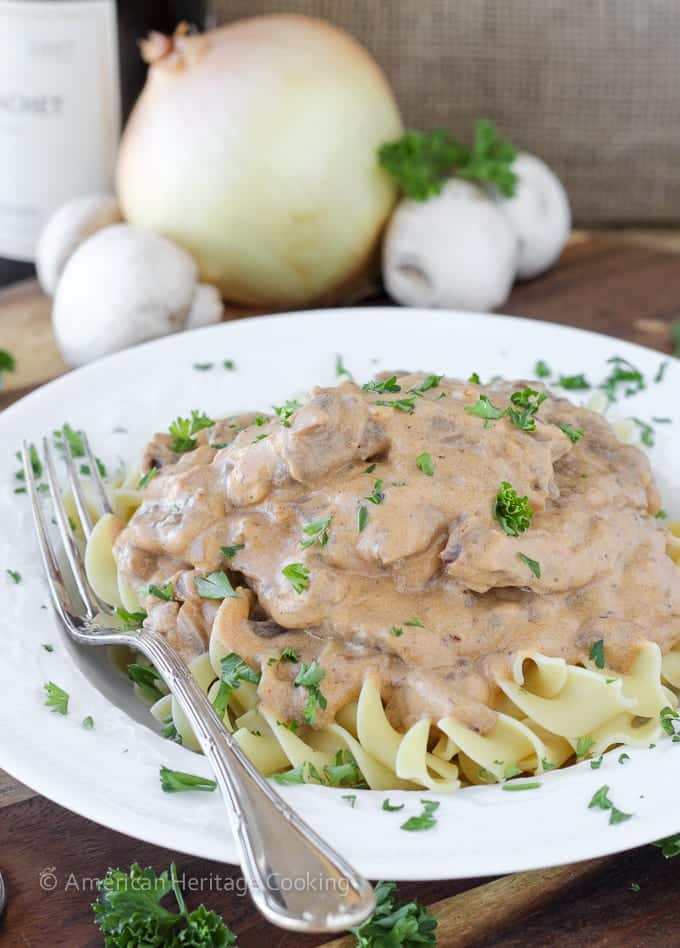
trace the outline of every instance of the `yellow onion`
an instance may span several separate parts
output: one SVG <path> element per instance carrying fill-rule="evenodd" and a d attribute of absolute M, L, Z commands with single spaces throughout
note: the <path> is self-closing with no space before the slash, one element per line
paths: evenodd
<path fill-rule="evenodd" d="M 277 15 L 242 20 L 202 35 L 179 31 L 171 38 L 152 34 L 142 50 L 151 64 L 148 80 L 126 128 L 119 155 L 117 183 L 121 207 L 130 224 L 154 230 L 184 247 L 197 261 L 202 281 L 217 285 L 227 300 L 261 307 L 284 308 L 338 300 L 364 285 L 374 264 L 381 232 L 396 199 L 394 186 L 377 162 L 378 145 L 401 134 L 401 118 L 387 79 L 368 52 L 348 34 L 323 21 L 296 15 Z"/>

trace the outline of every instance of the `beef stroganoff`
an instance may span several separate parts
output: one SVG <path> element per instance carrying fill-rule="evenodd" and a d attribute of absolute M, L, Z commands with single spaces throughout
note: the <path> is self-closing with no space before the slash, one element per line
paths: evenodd
<path fill-rule="evenodd" d="M 638 448 L 621 443 L 604 417 L 552 394 L 538 382 L 459 382 L 436 375 L 397 373 L 366 384 L 316 389 L 304 404 L 292 399 L 270 415 L 252 413 L 216 421 L 196 412 L 152 438 L 140 469 L 115 491 L 116 514 L 100 519 L 85 551 L 89 577 L 98 594 L 131 626 L 144 621 L 167 637 L 188 663 L 226 725 L 261 771 L 289 782 L 446 790 L 543 772 L 620 744 L 647 746 L 663 733 L 664 717 L 675 714 L 680 676 L 680 531 L 658 519 L 659 501 L 647 458 Z M 150 668 L 136 676 L 166 734 L 197 750 L 188 722 Z"/>

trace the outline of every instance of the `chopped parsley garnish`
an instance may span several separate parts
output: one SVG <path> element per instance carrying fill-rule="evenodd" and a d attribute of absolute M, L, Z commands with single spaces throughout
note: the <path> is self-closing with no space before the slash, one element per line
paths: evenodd
<path fill-rule="evenodd" d="M 281 663 L 297 663 L 299 659 L 298 653 L 290 647 L 285 647 L 278 657 L 271 657 L 267 660 L 269 666 Z"/>
<path fill-rule="evenodd" d="M 584 432 L 582 429 L 578 429 L 567 423 L 562 423 L 558 425 L 560 429 L 570 440 L 574 444 L 581 440 L 584 436 Z"/>
<path fill-rule="evenodd" d="M 444 376 L 431 374 L 419 383 L 409 389 L 409 393 L 413 393 L 420 396 L 423 393 L 439 386 Z"/>
<path fill-rule="evenodd" d="M 671 331 L 673 350 L 673 354 L 676 358 L 680 358 L 680 320 L 676 320 L 671 327 Z"/>
<path fill-rule="evenodd" d="M 618 758 L 618 763 L 623 765 L 626 761 L 630 760 L 630 756 L 626 753 L 621 753 Z"/>
<path fill-rule="evenodd" d="M 542 379 L 547 378 L 551 375 L 551 369 L 544 360 L 538 360 L 534 367 L 534 373 L 538 379 Z"/>
<path fill-rule="evenodd" d="M 493 186 L 508 198 L 515 193 L 517 177 L 512 168 L 517 152 L 513 145 L 501 136 L 493 124 L 485 119 L 479 119 L 475 124 L 474 142 L 471 148 L 445 130 L 437 130 L 429 132 L 406 131 L 400 138 L 382 145 L 378 152 L 379 162 L 395 180 L 407 196 L 415 200 L 423 201 L 441 192 L 445 180 L 453 176 Z"/>
<path fill-rule="evenodd" d="M 590 765 L 591 769 L 596 769 L 594 770 L 600 769 L 604 758 L 602 754 L 598 758 L 590 761 Z"/>
<path fill-rule="evenodd" d="M 433 476 L 435 471 L 435 467 L 430 454 L 426 452 L 424 452 L 417 457 L 415 463 L 417 468 L 425 474 L 429 476 Z"/>
<path fill-rule="evenodd" d="M 394 626 L 390 629 L 390 634 L 395 637 L 401 637 L 403 634 L 403 628 Z"/>
<path fill-rule="evenodd" d="M 381 381 L 373 381 L 366 383 L 362 386 L 362 390 L 372 392 L 383 393 L 397 393 L 401 391 L 401 386 L 397 383 L 397 375 L 393 375 L 386 379 Z"/>
<path fill-rule="evenodd" d="M 502 786 L 502 790 L 507 791 L 521 791 L 541 788 L 541 783 L 537 781 L 522 783 L 514 782 L 504 783 Z"/>
<path fill-rule="evenodd" d="M 376 908 L 373 914 L 359 926 L 350 929 L 356 940 L 356 948 L 434 948 L 436 943 L 437 918 L 424 907 L 416 902 L 401 903 L 395 902 L 396 884 L 382 881 L 375 886 Z"/>
<path fill-rule="evenodd" d="M 670 707 L 666 706 L 660 711 L 660 725 L 666 734 L 674 738 L 676 735 L 675 722 L 680 720 L 678 713 Z"/>
<path fill-rule="evenodd" d="M 233 559 L 236 554 L 241 550 L 245 548 L 245 544 L 241 543 L 230 546 L 225 546 L 220 548 L 225 558 L 229 560 Z"/>
<path fill-rule="evenodd" d="M 2 382 L 2 376 L 4 372 L 13 372 L 16 368 L 16 361 L 13 355 L 6 350 L 0 349 L 0 386 Z"/>
<path fill-rule="evenodd" d="M 211 779 L 179 771 L 172 770 L 164 766 L 160 766 L 160 780 L 162 790 L 167 793 L 181 792 L 195 790 L 209 792 L 214 791 L 217 787 L 217 782 Z"/>
<path fill-rule="evenodd" d="M 591 386 L 583 373 L 568 376 L 560 375 L 556 384 L 560 387 L 566 390 L 589 390 Z"/>
<path fill-rule="evenodd" d="M 341 750 L 336 753 L 335 760 L 333 765 L 324 765 L 323 770 L 328 785 L 332 787 L 355 786 L 364 783 L 363 778 L 356 761 L 353 755 L 348 750 Z"/>
<path fill-rule="evenodd" d="M 527 497 L 520 497 L 509 482 L 503 481 L 495 499 L 494 514 L 497 520 L 506 534 L 517 537 L 529 528 L 534 512 L 529 503 Z"/>
<path fill-rule="evenodd" d="M 205 577 L 199 577 L 195 578 L 194 583 L 196 590 L 201 598 L 210 599 L 241 598 L 235 591 L 227 575 L 222 571 L 216 571 Z"/>
<path fill-rule="evenodd" d="M 594 662 L 597 668 L 604 669 L 605 665 L 605 657 L 604 642 L 602 638 L 593 643 L 590 649 L 589 656 L 590 660 Z"/>
<path fill-rule="evenodd" d="M 588 735 L 577 738 L 577 742 L 576 751 L 575 751 L 577 759 L 581 759 L 588 755 L 595 743 L 595 739 Z"/>
<path fill-rule="evenodd" d="M 404 624 L 405 626 L 409 627 L 424 628 L 424 624 L 421 619 L 417 616 L 413 616 L 407 620 Z"/>
<path fill-rule="evenodd" d="M 332 515 L 327 518 L 315 521 L 305 525 L 302 530 L 303 538 L 301 541 L 301 547 L 307 548 L 317 543 L 321 546 L 325 546 L 328 542 L 329 538 L 329 531 L 332 519 Z"/>
<path fill-rule="evenodd" d="M 655 433 L 653 427 L 649 424 L 637 418 L 630 419 L 640 428 L 640 441 L 647 447 L 653 447 L 655 443 Z"/>
<path fill-rule="evenodd" d="M 274 773 L 270 775 L 273 780 L 282 785 L 291 784 L 305 784 L 304 770 L 306 761 L 297 767 L 289 770 L 278 773 Z"/>
<path fill-rule="evenodd" d="M 628 361 L 620 357 L 612 357 L 606 361 L 613 367 L 609 375 L 600 386 L 607 396 L 609 401 L 616 401 L 620 385 L 624 385 L 624 397 L 631 397 L 645 388 L 644 377 L 640 371 Z"/>
<path fill-rule="evenodd" d="M 158 687 L 157 682 L 162 681 L 161 677 L 157 670 L 151 665 L 144 665 L 137 663 L 132 663 L 127 666 L 127 672 L 128 676 L 138 687 L 143 696 L 150 702 L 156 702 L 166 694 Z"/>
<path fill-rule="evenodd" d="M 503 775 L 504 779 L 508 780 L 514 777 L 518 776 L 523 773 L 523 769 L 514 765 L 508 765 L 504 767 Z"/>
<path fill-rule="evenodd" d="M 536 578 L 541 579 L 541 569 L 540 564 L 537 560 L 532 559 L 523 553 L 519 553 L 518 556 L 527 566 Z"/>
<path fill-rule="evenodd" d="M 610 788 L 606 785 L 602 785 L 593 796 L 589 804 L 589 808 L 598 808 L 610 812 L 609 821 L 609 825 L 614 825 L 625 821 L 631 818 L 632 814 L 626 813 L 615 807 L 608 795 Z"/>
<path fill-rule="evenodd" d="M 662 508 L 655 514 L 655 519 L 666 519 L 668 518 L 668 514 L 666 510 Z"/>
<path fill-rule="evenodd" d="M 140 628 L 147 616 L 147 612 L 143 610 L 136 612 L 130 612 L 120 607 L 116 607 L 113 612 L 121 622 L 123 626 L 126 630 L 135 630 Z"/>
<path fill-rule="evenodd" d="M 45 704 L 51 711 L 65 716 L 68 712 L 69 694 L 53 682 L 49 682 L 44 685 L 46 696 Z"/>
<path fill-rule="evenodd" d="M 295 412 L 302 407 L 301 403 L 294 399 L 288 400 L 281 406 L 273 406 L 276 414 L 284 427 L 290 427 L 290 419 Z"/>
<path fill-rule="evenodd" d="M 347 795 L 343 795 L 340 799 L 346 800 L 349 804 L 351 808 L 355 808 L 357 798 L 357 794 L 349 794 Z"/>
<path fill-rule="evenodd" d="M 465 412 L 487 420 L 496 420 L 505 416 L 508 409 L 500 409 L 493 405 L 489 398 L 485 395 L 481 395 L 474 405 L 465 406 L 464 410 Z"/>
<path fill-rule="evenodd" d="M 310 663 L 302 663 L 301 667 L 293 682 L 296 687 L 303 687 L 308 691 L 303 713 L 305 723 L 314 724 L 318 708 L 325 710 L 327 706 L 327 701 L 319 686 L 325 675 L 324 669 L 315 660 Z"/>
<path fill-rule="evenodd" d="M 233 370 L 236 368 L 234 360 L 230 359 L 224 359 L 222 365 L 225 370 Z"/>
<path fill-rule="evenodd" d="M 174 598 L 174 590 L 172 581 L 170 581 L 163 586 L 160 586 L 156 584 L 150 584 L 147 590 L 147 594 L 165 601 L 172 601 Z"/>
<path fill-rule="evenodd" d="M 211 419 L 206 415 L 192 409 L 190 418 L 179 417 L 169 425 L 169 432 L 172 437 L 171 450 L 176 453 L 184 453 L 194 450 L 198 443 L 194 436 L 201 431 L 214 425 L 215 421 Z"/>
<path fill-rule="evenodd" d="M 421 831 L 430 829 L 436 825 L 437 820 L 433 815 L 440 806 L 440 802 L 422 799 L 420 801 L 423 806 L 423 810 L 420 815 L 409 818 L 400 828 L 407 831 Z"/>
<path fill-rule="evenodd" d="M 376 479 L 371 494 L 364 498 L 376 506 L 383 502 L 385 496 L 382 490 L 384 485 L 382 479 Z"/>
<path fill-rule="evenodd" d="M 535 416 L 540 406 L 548 397 L 545 392 L 540 393 L 528 387 L 521 391 L 512 393 L 510 400 L 513 405 L 507 409 L 511 422 L 524 431 L 533 432 L 536 428 Z"/>
<path fill-rule="evenodd" d="M 144 489 L 158 473 L 158 469 L 152 466 L 149 471 L 140 478 L 138 482 L 138 489 Z"/>
<path fill-rule="evenodd" d="M 367 466 L 367 467 L 364 472 L 366 474 L 370 474 L 374 472 L 377 466 L 378 465 L 374 462 Z"/>
<path fill-rule="evenodd" d="M 222 657 L 221 662 L 220 683 L 218 691 L 213 701 L 213 707 L 218 716 L 223 719 L 232 691 L 238 689 L 241 681 L 247 681 L 258 685 L 262 674 L 252 668 L 236 653 L 232 652 Z"/>
<path fill-rule="evenodd" d="M 42 643 L 42 647 L 45 651 L 49 653 L 53 653 L 54 649 L 54 646 L 50 643 Z"/>
<path fill-rule="evenodd" d="M 657 384 L 663 382 L 664 376 L 669 364 L 669 360 L 664 360 L 659 366 L 656 374 L 653 381 Z"/>
<path fill-rule="evenodd" d="M 22 578 L 20 573 L 15 570 L 11 569 L 6 569 L 6 573 L 10 578 L 14 584 L 19 584 Z"/>
<path fill-rule="evenodd" d="M 480 378 L 479 374 L 476 372 L 472 372 L 468 379 L 468 382 L 473 384 L 480 385 L 482 384 Z"/>
<path fill-rule="evenodd" d="M 414 394 L 413 396 L 395 400 L 377 400 L 375 404 L 379 406 L 389 407 L 405 413 L 412 414 L 415 409 L 416 396 Z"/>
<path fill-rule="evenodd" d="M 289 581 L 296 593 L 300 594 L 308 588 L 309 584 L 309 580 L 310 570 L 301 563 L 290 563 L 282 569 L 282 573 Z"/>
<path fill-rule="evenodd" d="M 336 376 L 340 377 L 343 376 L 347 376 L 351 381 L 353 377 L 351 373 L 347 369 L 344 365 L 342 356 L 339 354 L 336 355 L 335 368 Z"/>
<path fill-rule="evenodd" d="M 392 805 L 387 797 L 382 804 L 382 810 L 389 812 L 396 812 L 402 810 L 406 804 Z"/>
<path fill-rule="evenodd" d="M 358 529 L 361 533 L 367 525 L 369 517 L 368 510 L 365 506 L 361 505 L 359 509 L 358 514 Z"/>
<path fill-rule="evenodd" d="M 74 430 L 66 421 L 61 428 L 53 432 L 54 441 L 58 449 L 64 450 L 66 445 L 68 445 L 72 457 L 77 458 L 85 456 L 85 452 L 83 436 L 82 432 Z"/>
<path fill-rule="evenodd" d="M 557 769 L 557 765 L 553 764 L 546 758 L 542 758 L 541 762 L 541 766 L 543 771 L 548 772 L 552 770 Z"/>
<path fill-rule="evenodd" d="M 87 730 L 90 730 L 94 728 L 94 721 L 93 717 L 88 715 L 83 719 L 82 723 L 82 727 Z"/>
<path fill-rule="evenodd" d="M 666 859 L 673 858 L 680 855 L 680 833 L 655 841 L 653 845 L 661 849 L 662 853 Z"/>
<path fill-rule="evenodd" d="M 193 369 L 199 371 L 206 371 L 210 370 L 215 367 L 213 362 L 206 362 L 202 363 L 193 363 Z"/>

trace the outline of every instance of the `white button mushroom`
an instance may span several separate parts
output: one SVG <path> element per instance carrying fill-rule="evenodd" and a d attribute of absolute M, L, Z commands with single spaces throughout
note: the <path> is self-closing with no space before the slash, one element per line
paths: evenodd
<path fill-rule="evenodd" d="M 383 250 L 383 275 L 388 294 L 404 305 L 488 311 L 501 305 L 507 298 L 515 276 L 517 240 L 507 218 L 488 194 L 476 185 L 460 180 L 449 180 L 440 194 L 423 202 L 404 199 L 395 211 L 386 234 Z"/>
<path fill-rule="evenodd" d="M 528 153 L 519 153 L 511 168 L 518 178 L 515 194 L 509 199 L 500 195 L 496 198 L 499 207 L 506 216 L 517 236 L 518 242 L 518 256 L 517 275 L 521 278 L 531 278 L 545 271 L 556 261 L 568 239 L 571 225 L 571 214 L 567 194 L 560 180 L 542 160 Z"/>
<path fill-rule="evenodd" d="M 171 242 L 152 232 L 118 224 L 100 231 L 79 247 L 67 264 L 58 285 L 53 308 L 53 326 L 57 342 L 67 364 L 76 366 L 116 351 L 184 328 L 191 313 L 193 327 L 217 321 L 221 315 L 221 304 L 215 290 L 197 285 L 197 267 L 191 256 Z"/>
<path fill-rule="evenodd" d="M 78 197 L 60 206 L 50 217 L 40 235 L 36 250 L 36 266 L 38 279 L 43 290 L 48 296 L 54 296 L 60 276 L 68 260 L 79 245 L 99 230 L 121 221 L 122 217 L 117 201 L 112 195 L 102 194 L 93 194 Z"/>

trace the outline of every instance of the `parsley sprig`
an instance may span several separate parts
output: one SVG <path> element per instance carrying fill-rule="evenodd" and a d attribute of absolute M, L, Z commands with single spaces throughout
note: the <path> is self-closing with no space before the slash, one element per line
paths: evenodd
<path fill-rule="evenodd" d="M 395 898 L 396 892 L 396 883 L 380 881 L 375 887 L 376 908 L 372 915 L 359 926 L 349 929 L 357 939 L 357 948 L 410 948 L 434 946 L 436 942 L 437 919 L 423 906 L 416 902 L 398 903 Z"/>
<path fill-rule="evenodd" d="M 398 140 L 383 144 L 379 150 L 379 162 L 397 182 L 408 197 L 422 201 L 441 193 L 444 181 L 453 176 L 495 187 L 506 197 L 514 195 L 518 179 L 511 167 L 518 153 L 513 145 L 501 136 L 493 125 L 485 118 L 476 122 L 473 147 L 469 147 L 446 131 L 440 130 L 429 132 L 408 131 Z"/>
<path fill-rule="evenodd" d="M 290 563 L 282 569 L 282 575 L 288 579 L 295 592 L 300 594 L 308 588 L 309 584 L 309 580 L 310 570 L 301 563 Z"/>
<path fill-rule="evenodd" d="M 55 683 L 50 681 L 44 685 L 46 694 L 45 705 L 53 712 L 65 716 L 68 714 L 69 694 Z"/>
<path fill-rule="evenodd" d="M 301 547 L 307 548 L 317 543 L 321 546 L 327 545 L 329 538 L 329 532 L 332 519 L 332 515 L 328 517 L 307 524 L 302 528 L 303 537 L 301 541 Z"/>
<path fill-rule="evenodd" d="M 410 818 L 403 823 L 400 828 L 406 831 L 423 831 L 433 828 L 436 824 L 437 820 L 433 815 L 439 807 L 439 802 L 430 800 L 420 799 L 423 809 L 421 814 Z"/>
<path fill-rule="evenodd" d="M 169 432 L 173 439 L 171 446 L 172 451 L 176 453 L 185 453 L 194 450 L 198 444 L 195 435 L 204 429 L 212 426 L 216 423 L 204 413 L 200 413 L 196 410 L 192 410 L 189 418 L 177 417 L 169 427 Z"/>
<path fill-rule="evenodd" d="M 218 716 L 223 719 L 232 692 L 240 687 L 241 681 L 246 681 L 258 685 L 261 678 L 261 673 L 253 669 L 236 653 L 231 652 L 221 658 L 220 685 L 213 701 L 213 707 Z"/>
<path fill-rule="evenodd" d="M 179 885 L 175 864 L 171 864 L 170 875 L 165 871 L 158 875 L 149 867 L 143 869 L 135 862 L 127 873 L 120 869 L 110 869 L 98 884 L 98 898 L 92 906 L 96 923 L 104 935 L 107 948 L 130 948 L 134 946 L 167 946 L 171 948 L 225 948 L 236 944 L 236 937 L 229 929 L 220 916 L 201 905 L 192 911 L 188 910 Z M 170 911 L 162 903 L 172 892 L 178 911 Z"/>
<path fill-rule="evenodd" d="M 589 808 L 597 808 L 610 812 L 609 824 L 614 825 L 625 821 L 631 818 L 632 814 L 622 811 L 615 807 L 609 796 L 609 787 L 605 784 L 596 791 L 589 804 Z"/>

